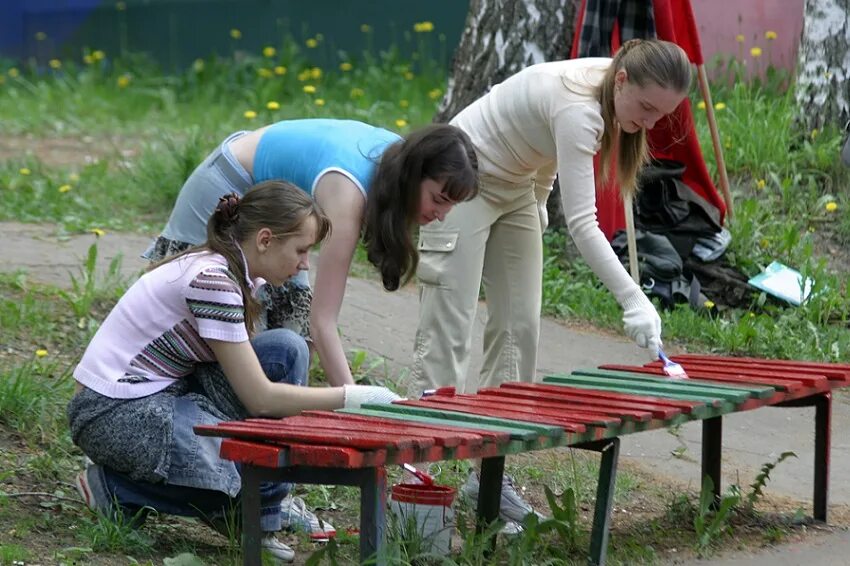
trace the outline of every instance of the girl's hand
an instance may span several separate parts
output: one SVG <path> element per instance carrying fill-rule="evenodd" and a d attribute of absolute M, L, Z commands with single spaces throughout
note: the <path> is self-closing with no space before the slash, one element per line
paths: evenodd
<path fill-rule="evenodd" d="M 344 393 L 344 408 L 358 408 L 364 404 L 387 404 L 393 401 L 401 399 L 401 397 L 385 387 L 380 386 L 358 385 L 343 385 Z"/>
<path fill-rule="evenodd" d="M 639 289 L 623 301 L 624 314 L 623 319 L 625 333 L 637 343 L 641 348 L 649 348 L 651 353 L 655 356 L 662 343 L 661 338 L 661 320 L 654 306 L 642 291 Z"/>

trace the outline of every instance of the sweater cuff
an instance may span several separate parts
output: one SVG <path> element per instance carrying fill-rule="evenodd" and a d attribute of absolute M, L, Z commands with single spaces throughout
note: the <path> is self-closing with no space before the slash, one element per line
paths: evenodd
<path fill-rule="evenodd" d="M 626 311 L 633 309 L 644 308 L 648 305 L 652 306 L 651 302 L 642 290 L 639 288 L 634 291 L 625 297 L 621 303 L 623 310 Z"/>

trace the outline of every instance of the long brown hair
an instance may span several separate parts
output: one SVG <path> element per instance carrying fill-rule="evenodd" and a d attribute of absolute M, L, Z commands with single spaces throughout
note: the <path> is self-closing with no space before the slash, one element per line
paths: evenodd
<path fill-rule="evenodd" d="M 626 197 L 635 194 L 637 174 L 648 158 L 646 131 L 642 128 L 633 134 L 621 130 L 616 123 L 614 102 L 615 80 L 616 73 L 622 69 L 627 72 L 628 81 L 642 88 L 650 83 L 685 94 L 690 87 L 692 74 L 691 64 L 684 50 L 674 43 L 661 40 L 646 40 L 634 39 L 624 43 L 618 51 L 597 90 L 597 97 L 600 103 L 604 126 L 600 155 L 600 176 L 603 181 L 608 181 L 611 155 L 616 151 L 616 179 L 622 195 Z"/>
<path fill-rule="evenodd" d="M 395 290 L 412 277 L 418 264 L 418 253 L 412 239 L 411 228 L 418 216 L 422 181 L 428 179 L 445 183 L 444 194 L 453 201 L 460 202 L 474 198 L 479 191 L 477 158 L 471 140 L 462 130 L 446 124 L 432 124 L 411 133 L 406 138 L 391 145 L 383 152 L 368 193 L 365 215 L 364 241 L 367 248 L 368 259 L 381 273 L 384 288 L 389 291 Z"/>
<path fill-rule="evenodd" d="M 276 238 L 283 239 L 297 235 L 308 218 L 315 218 L 317 227 L 317 243 L 323 241 L 328 235 L 331 229 L 330 221 L 310 195 L 294 185 L 284 181 L 273 180 L 259 183 L 250 188 L 241 198 L 234 193 L 221 198 L 207 225 L 207 239 L 205 243 L 151 266 L 153 268 L 187 254 L 202 251 L 217 253 L 225 257 L 229 270 L 239 285 L 244 299 L 246 326 L 250 332 L 254 329 L 261 310 L 260 304 L 254 297 L 248 284 L 246 266 L 240 246 L 249 241 L 262 228 L 269 228 Z"/>

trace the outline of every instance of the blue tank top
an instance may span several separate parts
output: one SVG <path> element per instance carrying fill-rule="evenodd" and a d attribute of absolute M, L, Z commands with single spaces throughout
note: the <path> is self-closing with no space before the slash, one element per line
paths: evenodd
<path fill-rule="evenodd" d="M 366 196 L 377 164 L 387 146 L 401 139 L 398 135 L 387 130 L 351 120 L 321 119 L 284 120 L 272 125 L 264 132 L 258 143 L 254 157 L 253 170 L 254 181 L 283 180 L 293 183 L 312 195 L 317 181 L 325 173 L 332 171 L 342 173 L 351 179 Z"/>

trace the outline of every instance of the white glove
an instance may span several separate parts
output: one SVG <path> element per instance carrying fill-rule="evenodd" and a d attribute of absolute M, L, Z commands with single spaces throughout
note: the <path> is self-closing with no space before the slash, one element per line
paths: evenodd
<path fill-rule="evenodd" d="M 636 342 L 638 346 L 650 349 L 650 353 L 657 358 L 657 352 L 661 344 L 661 320 L 653 305 L 643 292 L 639 289 L 623 301 L 622 305 L 624 310 L 623 319 L 625 333 Z"/>
<path fill-rule="evenodd" d="M 548 216 L 548 212 L 545 199 L 544 201 L 538 201 L 537 204 L 539 217 L 541 228 L 541 233 L 545 231 L 548 226 L 549 220 Z"/>
<path fill-rule="evenodd" d="M 381 386 L 359 385 L 344 385 L 344 408 L 359 408 L 364 404 L 387 404 L 393 401 L 401 399 L 401 397 L 385 387 Z"/>

